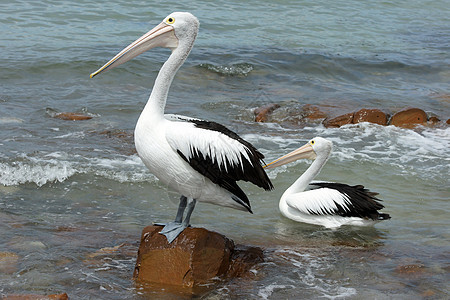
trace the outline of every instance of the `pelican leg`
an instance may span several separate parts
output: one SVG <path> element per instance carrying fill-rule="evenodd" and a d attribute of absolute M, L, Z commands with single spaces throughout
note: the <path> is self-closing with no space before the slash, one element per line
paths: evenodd
<path fill-rule="evenodd" d="M 187 211 L 185 219 L 180 223 L 174 225 L 177 225 L 170 229 L 170 231 L 165 231 L 165 227 L 160 233 L 164 235 L 165 235 L 169 243 L 170 243 L 177 238 L 176 237 L 188 227 L 190 226 L 190 218 L 194 209 L 196 204 L 196 200 L 191 198 L 190 198 L 187 204 Z"/>
<path fill-rule="evenodd" d="M 196 204 L 196 200 L 191 198 L 188 204 L 188 208 L 185 219 L 184 219 L 183 223 L 186 229 L 189 225 L 190 227 L 190 218 L 194 209 Z"/>
<path fill-rule="evenodd" d="M 165 223 L 156 223 L 155 225 L 165 226 L 164 227 L 159 233 L 163 234 L 172 230 L 178 227 L 182 222 L 183 216 L 187 203 L 187 197 L 183 196 L 180 197 L 180 201 L 176 217 L 174 221 L 173 222 Z"/>

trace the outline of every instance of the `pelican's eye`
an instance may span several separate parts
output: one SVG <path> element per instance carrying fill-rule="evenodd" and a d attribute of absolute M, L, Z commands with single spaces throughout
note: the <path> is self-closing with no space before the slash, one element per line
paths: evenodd
<path fill-rule="evenodd" d="M 166 23 L 169 24 L 174 24 L 175 20 L 176 19 L 172 17 L 168 17 L 170 18 L 167 18 Z"/>
<path fill-rule="evenodd" d="M 310 142 L 311 145 L 314 145 L 315 143 L 314 139 L 313 141 L 312 139 Z"/>

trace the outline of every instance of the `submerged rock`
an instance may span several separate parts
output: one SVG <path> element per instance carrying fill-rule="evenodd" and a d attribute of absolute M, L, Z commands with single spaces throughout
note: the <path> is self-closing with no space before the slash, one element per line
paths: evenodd
<path fill-rule="evenodd" d="M 425 125 L 427 121 L 427 114 L 422 110 L 418 108 L 408 108 L 394 114 L 391 119 L 388 125 L 392 125 L 400 127 L 408 128 L 412 128 L 417 125 Z"/>
<path fill-rule="evenodd" d="M 245 275 L 255 264 L 263 261 L 263 253 L 261 249 L 249 247 L 237 249 L 233 241 L 218 233 L 201 228 L 186 228 L 170 245 L 164 235 L 159 234 L 162 228 L 161 226 L 147 226 L 143 231 L 133 278 L 140 283 L 157 284 L 166 288 L 182 288 L 193 294 L 196 287 L 210 285 L 213 280 L 238 277 Z"/>
<path fill-rule="evenodd" d="M 307 104 L 302 107 L 302 111 L 301 113 L 304 119 L 305 118 L 311 120 L 316 120 L 323 119 L 327 118 L 327 114 L 322 111 L 318 106 L 309 104 Z"/>
<path fill-rule="evenodd" d="M 19 257 L 16 253 L 10 252 L 0 252 L 0 273 L 12 274 L 13 273 L 17 271 L 17 267 L 19 259 Z"/>
<path fill-rule="evenodd" d="M 276 109 L 280 107 L 280 105 L 275 103 L 271 103 L 273 104 L 268 104 L 258 108 L 254 110 L 255 117 L 255 121 L 258 122 L 266 122 L 267 120 L 268 115 L 270 114 Z"/>
<path fill-rule="evenodd" d="M 90 115 L 86 113 L 66 112 L 59 112 L 51 108 L 46 108 L 46 112 L 49 116 L 53 118 L 57 118 L 63 120 L 70 120 L 75 121 L 84 120 L 88 120 L 94 118 Z"/>
<path fill-rule="evenodd" d="M 423 264 L 419 263 L 414 263 L 416 264 L 398 265 L 395 269 L 395 273 L 398 275 L 406 277 L 414 278 L 418 278 L 424 276 L 429 276 L 430 274 L 429 270 Z"/>

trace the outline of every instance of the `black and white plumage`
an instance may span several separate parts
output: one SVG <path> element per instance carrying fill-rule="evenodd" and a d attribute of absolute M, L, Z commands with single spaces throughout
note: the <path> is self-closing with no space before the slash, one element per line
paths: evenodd
<path fill-rule="evenodd" d="M 113 68 L 154 47 L 166 47 L 173 51 L 160 70 L 148 101 L 140 116 L 135 129 L 135 143 L 137 152 L 144 163 L 161 182 L 181 194 L 179 209 L 175 221 L 167 224 L 161 232 L 171 243 L 189 224 L 191 215 L 197 200 L 251 212 L 250 201 L 235 181 L 241 180 L 248 181 L 267 190 L 274 188 L 262 166 L 264 157 L 256 148 L 222 125 L 204 120 L 176 115 L 163 115 L 170 85 L 176 73 L 191 51 L 198 32 L 199 23 L 196 17 L 187 12 L 175 12 L 166 17 L 164 21 L 125 48 L 98 70 L 91 74 L 91 78 L 103 71 Z M 183 221 L 184 209 L 189 208 Z"/>
<path fill-rule="evenodd" d="M 385 220 L 390 218 L 389 214 L 377 212 L 385 207 L 380 203 L 380 199 L 376 198 L 377 193 L 370 192 L 361 185 L 350 186 L 346 184 L 330 182 L 311 182 L 319 173 L 327 161 L 332 151 L 332 143 L 324 138 L 316 137 L 300 148 L 266 165 L 266 168 L 273 168 L 302 158 L 313 159 L 314 161 L 308 169 L 285 191 L 280 200 L 279 205 L 280 212 L 286 217 L 295 221 L 302 222 L 324 226 L 328 228 L 335 228 L 344 225 L 368 225 L 373 224 L 378 221 Z"/>

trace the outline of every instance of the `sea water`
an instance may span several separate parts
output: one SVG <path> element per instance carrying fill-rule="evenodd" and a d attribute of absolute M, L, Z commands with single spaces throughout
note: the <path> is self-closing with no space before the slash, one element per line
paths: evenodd
<path fill-rule="evenodd" d="M 192 218 L 192 225 L 220 232 L 238 243 L 262 247 L 266 261 L 254 267 L 248 277 L 217 285 L 203 297 L 213 299 L 290 299 L 449 298 L 449 164 L 450 131 L 447 125 L 409 129 L 363 123 L 328 129 L 319 124 L 254 123 L 253 109 L 270 102 L 282 105 L 276 113 L 281 120 L 305 104 L 333 107 L 345 112 L 363 108 L 378 108 L 394 112 L 407 107 L 419 107 L 445 121 L 450 117 L 449 95 L 450 91 L 450 9 L 447 1 L 246 1 L 86 1 L 2 1 L 0 5 L 1 64 L 0 69 L 0 252 L 9 254 L 9 268 L 0 268 L 0 294 L 48 294 L 65 292 L 73 299 L 138 299 L 150 297 L 170 298 L 174 296 L 165 291 L 144 292 L 131 281 L 141 229 L 153 222 L 165 222 L 175 217 L 178 195 L 160 183 L 146 168 L 135 153 L 132 135 L 139 114 L 146 102 L 159 69 L 170 53 L 167 49 L 154 49 L 115 69 L 89 80 L 89 75 L 131 42 L 157 24 L 172 11 L 190 11 L 200 19 L 200 30 L 193 52 L 175 77 L 165 111 L 221 122 L 252 143 L 265 155 L 268 162 L 300 146 L 315 135 L 333 140 L 335 151 L 317 179 L 364 185 L 379 195 L 392 219 L 368 228 L 344 227 L 335 231 L 282 218 L 278 210 L 278 201 L 283 192 L 309 165 L 309 161 L 299 161 L 268 172 L 276 190 L 268 193 L 247 183 L 240 184 L 251 200 L 253 215 L 207 204 L 198 204 Z M 82 113 L 91 116 L 90 120 L 74 122 L 51 118 L 55 111 Z"/>

